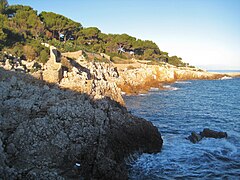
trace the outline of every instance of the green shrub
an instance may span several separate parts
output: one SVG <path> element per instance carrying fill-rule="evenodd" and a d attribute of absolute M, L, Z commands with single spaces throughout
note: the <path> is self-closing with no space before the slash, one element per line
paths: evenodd
<path fill-rule="evenodd" d="M 42 50 L 40 53 L 38 60 L 39 62 L 44 64 L 48 61 L 49 57 L 49 52 L 45 51 L 47 50 Z"/>

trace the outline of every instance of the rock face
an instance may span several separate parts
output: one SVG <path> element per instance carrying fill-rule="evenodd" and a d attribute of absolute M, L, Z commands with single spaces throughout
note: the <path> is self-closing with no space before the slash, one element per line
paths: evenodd
<path fill-rule="evenodd" d="M 80 92 L 89 94 L 89 95 L 95 99 L 101 99 L 104 97 L 110 97 L 111 99 L 116 101 L 123 105 L 124 105 L 124 101 L 121 95 L 121 90 L 117 85 L 115 81 L 119 77 L 118 74 L 117 70 L 110 64 L 106 63 L 94 63 L 96 62 L 85 63 L 71 62 L 71 63 L 73 67 L 71 72 L 64 71 L 64 76 L 60 83 L 60 86 L 67 88 L 74 89 Z"/>
<path fill-rule="evenodd" d="M 92 100 L 88 95 L 68 90 L 62 90 L 57 87 L 36 80 L 23 74 L 19 75 L 12 72 L 5 71 L 0 67 L 0 174 L 0 178 L 7 179 L 67 179 L 74 178 L 79 179 L 83 177 L 86 179 L 127 179 L 127 173 L 124 158 L 135 152 L 155 153 L 160 151 L 162 146 L 162 141 L 161 136 L 157 129 L 149 122 L 143 119 L 135 117 L 128 113 L 126 109 L 118 103 L 107 98 L 103 98 L 98 100 Z"/>
<path fill-rule="evenodd" d="M 72 89 L 89 95 L 94 99 L 100 99 L 104 97 L 109 97 L 123 105 L 124 103 L 121 93 L 122 91 L 128 94 L 132 94 L 147 93 L 152 88 L 163 88 L 163 83 L 171 83 L 178 80 L 203 79 L 216 79 L 233 76 L 237 76 L 237 74 L 233 75 L 210 73 L 190 68 L 178 68 L 169 64 L 155 65 L 147 65 L 152 61 L 131 61 L 131 64 L 119 64 L 126 68 L 119 68 L 118 64 L 111 63 L 111 57 L 103 53 L 98 54 L 88 53 L 81 50 L 74 52 L 61 53 L 54 47 L 45 43 L 41 44 L 49 48 L 50 48 L 50 58 L 44 66 L 35 62 L 26 62 L 12 57 L 12 61 L 8 60 L 0 62 L 0 66 L 1 66 L 8 70 L 14 70 L 24 72 L 28 72 L 30 71 L 33 76 L 51 83 L 57 83 L 62 87 Z M 108 63 L 90 62 L 85 60 L 90 57 L 96 58 L 108 59 Z"/>
<path fill-rule="evenodd" d="M 175 75 L 173 70 L 167 67 L 165 67 L 154 65 L 146 65 L 142 64 L 140 67 L 136 68 L 129 69 L 125 69 L 119 72 L 120 77 L 117 81 L 117 85 L 125 92 L 129 94 L 133 94 L 144 93 L 148 91 L 151 87 L 161 88 L 163 83 L 175 82 Z"/>
<path fill-rule="evenodd" d="M 226 74 L 220 74 L 207 72 L 196 69 L 188 68 L 178 68 L 174 66 L 168 65 L 161 65 L 163 66 L 155 65 L 147 65 L 141 64 L 140 67 L 136 67 L 136 68 L 133 67 L 129 69 L 127 68 L 120 70 L 119 71 L 119 77 L 117 80 L 117 84 L 122 90 L 128 94 L 133 94 L 144 93 L 148 92 L 151 87 L 158 88 L 162 89 L 162 84 L 165 83 L 170 83 L 174 82 L 178 80 L 184 80 L 213 79 L 219 79 L 225 76 L 230 76 Z"/>

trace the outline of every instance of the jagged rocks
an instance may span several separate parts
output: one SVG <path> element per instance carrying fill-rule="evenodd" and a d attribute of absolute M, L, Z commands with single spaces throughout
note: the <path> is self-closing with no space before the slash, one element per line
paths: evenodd
<path fill-rule="evenodd" d="M 201 132 L 200 133 L 192 132 L 191 135 L 186 138 L 192 142 L 192 143 L 196 143 L 203 139 L 204 138 L 227 138 L 227 133 L 225 132 L 211 130 L 211 129 L 206 128 Z"/>
<path fill-rule="evenodd" d="M 162 140 L 157 128 L 150 123 L 141 118 L 137 118 L 128 113 L 126 109 L 118 103 L 108 98 L 103 97 L 97 100 L 91 99 L 88 95 L 68 90 L 62 90 L 51 85 L 46 85 L 23 74 L 19 77 L 13 72 L 9 73 L 0 69 L 0 156 L 0 178 L 11 179 L 64 179 L 85 177 L 85 179 L 127 179 L 127 171 L 123 160 L 130 154 L 138 151 L 149 153 L 159 152 L 161 150 Z M 76 168 L 76 163 L 80 165 Z"/>
<path fill-rule="evenodd" d="M 64 78 L 60 81 L 60 86 L 73 89 L 83 93 L 87 93 L 88 94 L 95 99 L 100 99 L 104 97 L 110 97 L 111 99 L 116 101 L 123 105 L 124 105 L 124 102 L 121 95 L 121 89 L 117 86 L 115 81 L 118 77 L 118 73 L 116 69 L 112 66 L 110 64 L 104 63 L 84 63 L 80 64 L 74 65 L 77 66 L 72 68 L 72 72 L 64 72 Z"/>

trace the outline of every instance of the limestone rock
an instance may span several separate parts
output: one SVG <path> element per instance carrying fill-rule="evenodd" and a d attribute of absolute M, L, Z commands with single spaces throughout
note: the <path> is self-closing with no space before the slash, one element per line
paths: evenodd
<path fill-rule="evenodd" d="M 135 117 L 127 112 L 126 108 L 109 98 L 103 97 L 98 100 L 90 98 L 88 95 L 69 90 L 62 90 L 51 85 L 46 85 L 36 79 L 29 82 L 27 75 L 22 74 L 19 76 L 14 72 L 3 71 L 0 67 L 0 75 L 4 74 L 8 76 L 12 75 L 11 81 L 3 78 L 0 82 L 0 179 L 68 179 L 72 178 L 79 179 L 83 177 L 86 179 L 127 179 L 127 171 L 124 162 L 124 158 L 137 151 L 148 153 L 153 153 L 161 151 L 162 140 L 157 128 L 150 123 L 143 119 Z M 97 80 L 92 84 L 102 83 L 101 86 L 110 87 L 103 79 L 101 81 Z M 80 168 L 76 169 L 75 164 L 80 163 Z M 101 93 L 101 88 L 94 93 L 98 94 Z"/>

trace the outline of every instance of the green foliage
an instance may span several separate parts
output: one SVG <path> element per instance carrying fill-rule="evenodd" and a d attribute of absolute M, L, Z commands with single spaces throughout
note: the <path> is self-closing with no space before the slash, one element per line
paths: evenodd
<path fill-rule="evenodd" d="M 13 47 L 12 51 L 11 55 L 12 54 L 18 57 L 23 58 L 24 56 L 23 45 L 19 43 L 18 43 Z"/>
<path fill-rule="evenodd" d="M 4 14 L 5 13 L 8 6 L 8 1 L 6 0 L 0 0 L 0 14 Z"/>
<path fill-rule="evenodd" d="M 171 56 L 173 57 L 169 57 L 168 63 L 178 67 L 182 67 L 187 65 L 183 62 L 182 63 L 182 58 L 175 56 Z"/>
<path fill-rule="evenodd" d="M 83 28 L 83 29 L 79 31 L 81 36 L 82 36 L 86 39 L 97 39 L 100 32 L 101 32 L 98 28 L 94 27 L 91 27 L 87 28 Z"/>
<path fill-rule="evenodd" d="M 73 34 L 74 34 L 75 31 L 79 31 L 82 27 L 82 25 L 81 24 L 70 19 L 64 16 L 51 12 L 46 12 L 44 11 L 39 15 L 41 19 L 44 23 L 46 27 L 48 30 L 49 31 L 53 33 L 53 38 L 57 36 L 56 35 L 57 33 L 59 40 L 60 38 L 60 34 L 64 34 L 65 36 L 65 40 L 67 40 L 67 36 L 68 37 Z"/>
<path fill-rule="evenodd" d="M 42 50 L 40 53 L 38 61 L 41 63 L 45 64 L 48 60 L 49 58 L 49 52 L 45 50 Z"/>
<path fill-rule="evenodd" d="M 6 17 L 4 15 L 0 14 L 0 50 L 4 47 L 4 43 L 5 44 L 7 39 L 7 35 L 4 31 L 5 26 L 4 25 L 5 21 L 6 23 Z"/>
<path fill-rule="evenodd" d="M 36 11 L 29 6 L 17 5 L 8 6 L 7 0 L 0 0 L 0 50 L 6 50 L 16 56 L 20 57 L 24 57 L 30 61 L 34 59 L 45 64 L 49 57 L 49 50 L 41 45 L 41 42 L 47 42 L 63 52 L 82 50 L 87 51 L 85 52 L 99 53 L 103 52 L 111 56 L 112 60 L 118 63 L 124 62 L 122 63 L 131 62 L 125 59 L 135 58 L 141 60 L 148 60 L 152 61 L 152 64 L 161 64 L 161 62 L 168 60 L 169 63 L 178 66 L 185 66 L 186 64 L 182 62 L 182 59 L 176 56 L 169 57 L 168 53 L 160 50 L 156 43 L 151 41 L 138 39 L 127 34 L 104 34 L 96 27 L 83 28 L 81 24 L 70 19 L 62 15 L 51 12 L 43 12 L 38 15 Z M 119 51 L 119 48 L 123 48 L 125 52 Z M 60 35 L 64 35 L 62 39 Z"/>
<path fill-rule="evenodd" d="M 8 24 L 8 29 L 12 31 L 22 35 L 25 38 L 23 39 L 34 37 L 32 38 L 37 38 L 43 35 L 44 30 L 44 26 L 37 15 L 37 11 L 34 11 L 31 7 L 27 6 L 15 5 L 17 6 L 9 6 L 7 12 L 15 17 L 9 19 Z"/>

